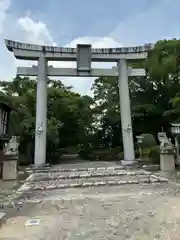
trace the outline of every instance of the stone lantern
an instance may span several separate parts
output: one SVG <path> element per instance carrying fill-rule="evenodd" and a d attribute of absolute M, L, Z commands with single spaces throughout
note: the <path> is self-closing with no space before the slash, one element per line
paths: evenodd
<path fill-rule="evenodd" d="M 9 115 L 12 109 L 11 107 L 6 104 L 2 102 L 0 102 L 0 151 L 0 173 L 0 177 L 4 180 L 15 180 L 17 177 L 17 169 L 18 155 L 19 137 L 15 136 L 10 136 L 8 132 L 9 120 Z"/>
<path fill-rule="evenodd" d="M 179 164 L 179 143 L 178 138 L 180 135 L 180 123 L 174 123 L 172 124 L 171 125 L 171 132 L 175 140 L 176 154 L 176 164 Z"/>
<path fill-rule="evenodd" d="M 136 136 L 137 141 L 139 149 L 140 159 L 142 159 L 142 147 L 141 147 L 143 142 L 144 136 Z"/>
<path fill-rule="evenodd" d="M 175 154 L 174 147 L 171 141 L 171 139 L 168 139 L 166 133 L 164 132 L 160 132 L 158 133 L 158 137 L 160 144 L 160 167 L 162 172 L 171 172 L 175 170 L 175 160 L 174 158 Z"/>

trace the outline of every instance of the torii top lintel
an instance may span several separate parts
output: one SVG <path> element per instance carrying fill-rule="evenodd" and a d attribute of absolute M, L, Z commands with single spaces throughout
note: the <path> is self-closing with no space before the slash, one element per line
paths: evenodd
<path fill-rule="evenodd" d="M 14 55 L 17 59 L 32 60 L 37 60 L 42 54 L 49 60 L 54 61 L 52 60 L 58 61 L 56 60 L 65 61 L 76 61 L 77 59 L 77 48 L 71 48 L 51 46 L 47 46 L 31 44 L 24 43 L 7 39 L 5 39 L 5 43 L 8 50 L 14 53 Z M 110 62 L 112 61 L 116 61 L 120 59 L 136 60 L 145 59 L 147 56 L 147 52 L 153 48 L 155 46 L 152 44 L 146 44 L 143 46 L 130 47 L 112 48 L 91 48 L 91 60 L 94 61 L 106 61 Z"/>

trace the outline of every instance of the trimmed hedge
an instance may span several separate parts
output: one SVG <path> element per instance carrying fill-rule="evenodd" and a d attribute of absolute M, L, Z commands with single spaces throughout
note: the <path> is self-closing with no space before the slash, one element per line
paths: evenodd
<path fill-rule="evenodd" d="M 115 148 L 111 149 L 111 151 L 108 149 L 96 149 L 86 148 L 88 149 L 83 149 L 79 151 L 79 155 L 82 159 L 94 161 L 115 161 L 122 160 L 123 158 L 123 152 L 120 152 L 120 148 Z"/>
<path fill-rule="evenodd" d="M 155 146 L 149 149 L 149 158 L 151 162 L 152 160 L 152 163 L 156 164 L 160 164 L 160 146 L 158 145 L 156 146 Z"/>
<path fill-rule="evenodd" d="M 146 148 L 150 148 L 157 145 L 156 139 L 155 139 L 153 135 L 148 133 L 144 133 L 144 134 L 139 135 L 143 137 L 143 141 L 141 145 L 141 146 L 143 149 Z"/>
<path fill-rule="evenodd" d="M 79 153 L 80 158 L 87 160 L 94 161 L 116 161 L 123 160 L 124 158 L 124 153 L 119 151 L 120 150 L 119 148 L 115 148 L 110 151 L 108 150 L 110 149 L 97 149 L 85 148 L 87 149 L 82 149 Z M 144 158 L 150 163 L 156 164 L 160 164 L 160 149 L 159 145 L 157 145 L 152 147 L 143 149 L 142 156 Z M 136 159 L 139 155 L 139 152 L 138 149 L 135 153 Z"/>

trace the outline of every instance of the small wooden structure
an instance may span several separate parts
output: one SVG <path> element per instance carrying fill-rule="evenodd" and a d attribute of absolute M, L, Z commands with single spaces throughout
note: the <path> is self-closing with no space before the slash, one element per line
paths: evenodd
<path fill-rule="evenodd" d="M 0 101 L 0 137 L 4 137 L 3 138 L 7 136 L 8 134 L 9 117 L 9 115 L 12 109 L 10 106 Z"/>
<path fill-rule="evenodd" d="M 1 101 L 0 102 L 0 179 L 2 178 L 3 164 L 6 159 L 7 161 L 7 156 L 4 155 L 3 150 L 4 143 L 9 140 L 8 131 L 9 119 L 9 115 L 12 109 L 10 106 Z"/>

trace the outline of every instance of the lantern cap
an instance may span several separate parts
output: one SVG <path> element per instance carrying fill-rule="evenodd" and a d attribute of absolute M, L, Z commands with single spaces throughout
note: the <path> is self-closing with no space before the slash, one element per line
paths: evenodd
<path fill-rule="evenodd" d="M 171 133 L 175 135 L 180 135 L 180 123 L 171 123 Z"/>
<path fill-rule="evenodd" d="M 144 139 L 144 136 L 140 135 L 136 136 L 137 139 Z"/>
<path fill-rule="evenodd" d="M 180 127 L 180 123 L 171 123 L 172 126 L 176 127 Z"/>

